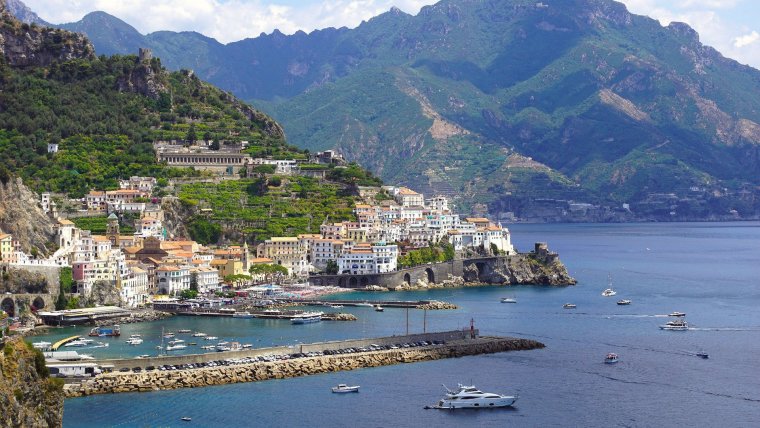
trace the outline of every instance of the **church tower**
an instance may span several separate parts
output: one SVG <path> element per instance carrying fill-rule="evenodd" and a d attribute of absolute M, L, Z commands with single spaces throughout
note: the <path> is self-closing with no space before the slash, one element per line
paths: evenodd
<path fill-rule="evenodd" d="M 112 248 L 119 248 L 119 238 L 120 234 L 119 227 L 119 222 L 118 218 L 115 213 L 111 213 L 107 219 L 107 231 L 106 235 L 109 240 L 112 244 Z"/>

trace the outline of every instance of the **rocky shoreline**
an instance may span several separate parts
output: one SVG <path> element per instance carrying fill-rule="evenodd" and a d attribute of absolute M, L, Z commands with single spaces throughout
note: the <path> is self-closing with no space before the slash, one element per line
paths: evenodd
<path fill-rule="evenodd" d="M 289 378 L 316 374 L 406 363 L 410 363 L 510 351 L 539 349 L 546 346 L 542 343 L 526 339 L 499 337 L 481 337 L 474 339 L 468 339 L 449 342 L 444 345 L 365 352 L 353 355 L 328 355 L 290 360 L 254 363 L 187 370 L 155 371 L 136 373 L 123 373 L 119 372 L 104 374 L 78 384 L 68 384 L 63 388 L 67 398 L 98 394 L 128 392 L 142 392 L 206 386 Z"/>
<path fill-rule="evenodd" d="M 93 325 L 100 326 L 106 326 L 127 324 L 161 320 L 174 316 L 173 314 L 166 312 L 151 310 L 141 310 L 132 312 L 129 316 L 120 317 L 96 321 Z"/>

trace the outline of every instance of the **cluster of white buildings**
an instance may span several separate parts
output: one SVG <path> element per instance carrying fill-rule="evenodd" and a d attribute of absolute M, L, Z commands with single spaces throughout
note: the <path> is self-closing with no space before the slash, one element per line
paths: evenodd
<path fill-rule="evenodd" d="M 451 212 L 448 198 L 441 196 L 425 199 L 423 194 L 404 187 L 387 186 L 382 189 L 393 198 L 374 205 L 357 204 L 355 208 L 356 220 L 352 222 L 328 223 L 321 225 L 319 234 L 306 234 L 295 237 L 274 237 L 257 246 L 257 254 L 285 267 L 294 275 L 305 275 L 313 271 L 325 271 L 329 260 L 338 264 L 338 273 L 364 274 L 389 272 L 396 270 L 400 243 L 405 248 L 419 248 L 438 243 L 445 239 L 458 251 L 482 246 L 489 250 L 494 247 L 501 252 L 508 254 L 515 252 L 507 229 L 484 218 L 463 218 Z"/>

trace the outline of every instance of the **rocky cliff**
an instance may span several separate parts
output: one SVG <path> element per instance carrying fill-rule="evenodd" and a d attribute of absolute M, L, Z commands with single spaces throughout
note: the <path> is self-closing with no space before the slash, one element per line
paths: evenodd
<path fill-rule="evenodd" d="M 40 254 L 46 254 L 50 253 L 46 246 L 49 242 L 54 241 L 54 229 L 51 221 L 38 206 L 38 196 L 22 183 L 21 177 L 11 177 L 4 183 L 0 180 L 0 229 L 4 233 L 12 234 L 14 240 L 18 240 L 23 251 L 28 252 L 35 247 Z"/>
<path fill-rule="evenodd" d="M 7 427 L 62 427 L 63 409 L 63 401 L 62 382 L 49 378 L 42 354 L 32 349 L 19 337 L 9 339 L 2 348 L 0 355 L 0 426 Z"/>
<path fill-rule="evenodd" d="M 24 23 L 16 19 L 8 8 L 5 0 L 0 0 L 0 48 L 0 52 L 7 63 L 17 67 L 46 66 L 55 61 L 63 61 L 78 58 L 94 58 L 94 48 L 84 35 L 73 33 L 63 30 L 37 26 Z"/>

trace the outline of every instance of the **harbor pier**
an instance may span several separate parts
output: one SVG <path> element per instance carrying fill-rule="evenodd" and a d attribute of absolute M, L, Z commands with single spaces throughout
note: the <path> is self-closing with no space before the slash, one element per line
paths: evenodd
<path fill-rule="evenodd" d="M 65 385 L 64 391 L 67 397 L 73 397 L 106 393 L 153 391 L 190 387 L 195 387 L 288 378 L 315 374 L 382 366 L 502 352 L 543 348 L 544 344 L 532 340 L 510 337 L 479 336 L 477 330 L 454 331 L 306 344 L 289 347 L 277 347 L 215 353 L 139 359 L 98 361 L 99 365 L 113 367 L 114 372 L 102 374 L 79 383 Z M 212 367 L 203 365 L 215 361 L 226 362 Z M 157 370 L 166 365 L 177 367 L 170 370 Z M 350 349 L 354 351 L 339 352 Z"/>

